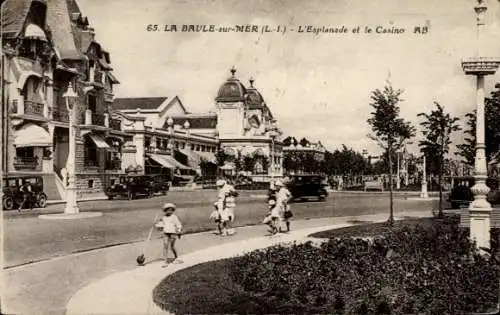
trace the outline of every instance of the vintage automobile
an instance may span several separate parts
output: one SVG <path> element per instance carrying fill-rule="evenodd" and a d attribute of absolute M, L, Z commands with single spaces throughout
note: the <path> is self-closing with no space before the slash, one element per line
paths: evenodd
<path fill-rule="evenodd" d="M 130 200 L 138 196 L 152 197 L 155 191 L 155 186 L 154 181 L 152 177 L 148 175 L 126 175 L 119 177 L 117 182 L 111 184 L 111 186 L 106 189 L 106 194 L 110 200 L 116 197 L 124 197 Z"/>
<path fill-rule="evenodd" d="M 158 193 L 159 192 L 163 194 L 164 195 L 166 195 L 170 188 L 170 183 L 172 180 L 171 176 L 167 174 L 157 174 L 155 175 L 150 175 L 153 181 L 154 190 L 153 188 L 154 193 Z"/>
<path fill-rule="evenodd" d="M 29 206 L 42 208 L 46 207 L 47 201 L 47 197 L 43 190 L 43 180 L 42 176 L 30 175 L 9 175 L 3 177 L 3 195 L 2 202 L 4 210 L 11 210 L 19 207 L 23 200 L 23 194 L 21 190 L 21 186 L 28 181 L 31 185 L 32 194 L 23 207 L 27 208 Z"/>
<path fill-rule="evenodd" d="M 450 204 L 451 208 L 455 209 L 463 207 L 468 207 L 470 203 L 474 200 L 474 197 L 471 188 L 474 185 L 475 181 L 474 177 L 470 176 L 464 176 L 460 177 L 453 177 L 453 187 L 448 195 L 447 200 Z M 492 204 L 500 204 L 500 192 L 498 189 L 498 184 L 499 182 L 497 178 L 491 178 L 491 177 L 487 179 L 486 183 L 490 190 L 487 197 L 488 202 Z"/>
<path fill-rule="evenodd" d="M 384 185 L 381 177 L 374 177 L 364 181 L 363 186 L 364 191 L 371 190 L 377 190 L 384 191 Z"/>
<path fill-rule="evenodd" d="M 322 175 L 291 175 L 287 181 L 287 187 L 292 195 L 292 200 L 303 200 L 311 197 L 316 198 L 321 201 L 324 201 L 328 195 L 326 188 L 327 184 L 324 179 Z"/>

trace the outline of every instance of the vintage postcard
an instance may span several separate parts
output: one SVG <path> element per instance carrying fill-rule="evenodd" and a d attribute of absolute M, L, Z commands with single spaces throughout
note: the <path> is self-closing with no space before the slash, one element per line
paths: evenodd
<path fill-rule="evenodd" d="M 499 310 L 498 222 L 500 146 L 500 76 L 500 2 L 482 0 L 428 1 L 310 0 L 2 0 L 1 5 L 1 78 L 2 86 L 1 153 L 2 197 L 1 314 L 269 314 L 497 314 Z"/>

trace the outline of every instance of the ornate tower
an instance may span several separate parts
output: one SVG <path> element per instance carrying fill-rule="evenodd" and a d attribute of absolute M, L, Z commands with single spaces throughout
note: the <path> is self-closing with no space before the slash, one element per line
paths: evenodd
<path fill-rule="evenodd" d="M 235 78 L 236 69 L 233 67 L 231 70 L 231 75 L 219 89 L 216 99 L 215 97 L 217 113 L 217 127 L 220 139 L 237 138 L 243 136 L 244 134 L 245 106 L 247 97 L 247 91 L 244 85 L 239 80 Z"/>

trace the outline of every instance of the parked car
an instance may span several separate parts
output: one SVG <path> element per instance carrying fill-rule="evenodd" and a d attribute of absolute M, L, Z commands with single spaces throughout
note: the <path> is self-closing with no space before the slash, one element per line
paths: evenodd
<path fill-rule="evenodd" d="M 299 199 L 301 200 L 312 197 L 315 197 L 322 201 L 325 200 L 328 195 L 326 188 L 327 184 L 324 179 L 322 175 L 291 175 L 288 180 L 287 187 L 292 195 L 292 200 Z"/>
<path fill-rule="evenodd" d="M 451 207 L 455 209 L 463 207 L 468 207 L 470 203 L 474 200 L 474 196 L 470 188 L 476 183 L 474 177 L 470 176 L 464 176 L 462 177 L 453 177 L 453 186 L 451 190 L 446 199 L 450 203 Z M 488 193 L 487 200 L 492 204 L 500 204 L 500 193 L 498 189 L 498 184 L 499 182 L 497 178 L 488 178 L 486 182 L 487 186 L 490 188 L 490 192 Z"/>
<path fill-rule="evenodd" d="M 368 180 L 364 181 L 363 187 L 364 191 L 371 190 L 377 190 L 384 191 L 384 185 L 382 179 L 379 177 L 375 177 L 370 180 Z"/>
<path fill-rule="evenodd" d="M 153 196 L 155 190 L 155 186 L 154 181 L 152 177 L 148 175 L 128 175 L 119 177 L 118 181 L 106 189 L 106 194 L 110 200 L 116 197 L 124 197 L 130 200 L 140 195 L 149 197 Z"/>
<path fill-rule="evenodd" d="M 170 186 L 170 183 L 172 180 L 171 176 L 166 174 L 159 174 L 155 175 L 151 175 L 153 182 L 154 190 L 153 188 L 154 193 L 156 193 L 160 192 L 164 195 L 166 195 L 169 190 Z"/>
<path fill-rule="evenodd" d="M 4 210 L 11 210 L 20 206 L 23 200 L 23 194 L 21 190 L 22 185 L 26 182 L 30 182 L 32 193 L 25 206 L 28 207 L 32 202 L 31 206 L 43 208 L 46 207 L 47 201 L 47 197 L 43 189 L 43 180 L 42 176 L 24 175 L 9 175 L 4 177 L 3 178 L 3 195 L 2 202 Z"/>

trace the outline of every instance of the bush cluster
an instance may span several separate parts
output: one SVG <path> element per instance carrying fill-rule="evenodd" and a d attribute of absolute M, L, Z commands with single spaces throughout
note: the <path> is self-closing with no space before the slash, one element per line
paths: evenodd
<path fill-rule="evenodd" d="M 285 314 L 463 314 L 488 311 L 496 307 L 499 290 L 499 264 L 496 260 L 478 254 L 468 239 L 468 230 L 460 229 L 456 219 L 438 219 L 419 224 L 403 225 L 390 229 L 383 229 L 383 235 L 367 239 L 347 237 L 334 238 L 320 245 L 311 243 L 274 246 L 270 248 L 252 252 L 240 257 L 198 265 L 169 276 L 156 287 L 153 293 L 155 302 L 164 309 L 180 314 L 191 313 Z M 493 236 L 492 247 L 497 250 L 497 230 Z"/>
<path fill-rule="evenodd" d="M 236 301 L 242 309 L 252 313 L 314 313 L 347 314 L 460 314 L 474 312 L 483 312 L 496 306 L 498 295 L 498 276 L 499 266 L 496 261 L 479 255 L 468 240 L 468 231 L 459 228 L 455 221 L 441 220 L 433 226 L 404 226 L 386 233 L 381 237 L 368 240 L 349 238 L 333 239 L 317 247 L 310 243 L 289 246 L 278 246 L 254 252 L 232 260 L 229 270 L 232 280 L 247 293 Z"/>

